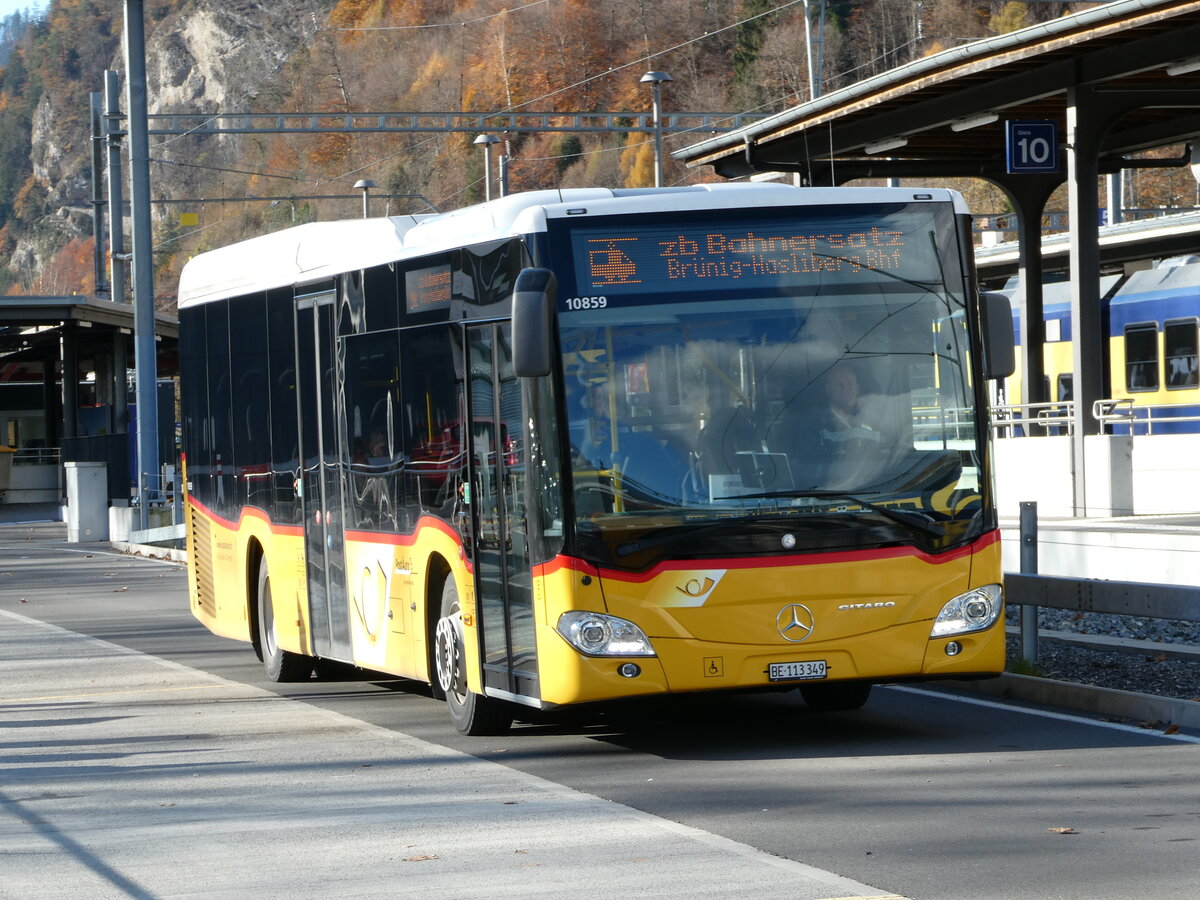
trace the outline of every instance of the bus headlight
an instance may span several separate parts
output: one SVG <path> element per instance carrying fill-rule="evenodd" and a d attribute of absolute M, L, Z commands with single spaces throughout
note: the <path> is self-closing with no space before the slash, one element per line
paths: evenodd
<path fill-rule="evenodd" d="M 983 630 L 994 624 L 1002 610 L 1002 587 L 997 584 L 991 584 L 969 591 L 954 598 L 945 604 L 934 623 L 930 637 L 938 637 L 961 634 Z"/>
<path fill-rule="evenodd" d="M 656 655 L 648 639 L 639 627 L 627 620 L 599 613 L 574 611 L 562 614 L 557 625 L 557 632 L 577 650 L 589 656 L 636 656 L 647 657 Z"/>

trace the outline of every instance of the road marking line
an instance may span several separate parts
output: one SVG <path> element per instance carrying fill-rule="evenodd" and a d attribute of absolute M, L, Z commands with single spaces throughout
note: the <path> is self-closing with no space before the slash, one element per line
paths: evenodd
<path fill-rule="evenodd" d="M 11 698 L 0 696 L 0 704 L 41 702 L 45 701 L 82 700 L 99 697 L 118 696 L 219 689 L 226 690 L 247 686 L 234 684 L 222 685 L 197 685 L 161 688 L 132 689 L 82 693 L 67 695 L 32 696 Z"/>
<path fill-rule="evenodd" d="M 896 685 L 888 685 L 888 689 L 929 697 L 937 697 L 990 709 L 995 709 L 1026 714 L 1076 724 L 1082 724 L 1183 743 L 1200 744 L 1200 737 L 1182 734 L 1166 734 L 1161 731 L 1065 713 L 1014 705 L 997 701 L 968 697 L 908 686 Z"/>

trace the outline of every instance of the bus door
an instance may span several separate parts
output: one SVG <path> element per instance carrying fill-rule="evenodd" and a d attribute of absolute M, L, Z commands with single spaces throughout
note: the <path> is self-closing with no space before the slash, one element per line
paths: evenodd
<path fill-rule="evenodd" d="M 351 649 L 345 576 L 344 531 L 344 507 L 341 477 L 338 418 L 340 403 L 337 389 L 342 383 L 335 350 L 334 329 L 335 291 L 329 290 L 297 297 L 295 317 L 296 341 L 297 398 L 300 440 L 301 492 L 303 504 L 309 614 L 313 649 L 317 656 L 350 661 Z"/>
<path fill-rule="evenodd" d="M 524 512 L 526 468 L 522 424 L 520 383 L 512 371 L 510 325 L 506 322 L 467 327 L 466 407 L 468 411 L 469 458 L 471 462 L 471 522 L 474 551 L 476 597 L 484 664 L 483 680 L 490 693 L 507 695 L 510 699 L 539 698 L 530 568 Z"/>

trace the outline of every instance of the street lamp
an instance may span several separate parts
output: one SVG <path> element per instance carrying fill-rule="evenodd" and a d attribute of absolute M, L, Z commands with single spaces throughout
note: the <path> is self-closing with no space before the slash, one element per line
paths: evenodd
<path fill-rule="evenodd" d="M 369 214 L 369 193 L 370 189 L 376 186 L 375 182 L 364 179 L 356 182 L 353 187 L 362 191 L 363 215 L 363 219 L 368 218 Z"/>
<path fill-rule="evenodd" d="M 487 134 L 482 134 L 477 137 L 473 143 L 483 147 L 485 160 L 485 200 L 491 201 L 492 197 L 492 172 L 491 151 L 493 145 L 501 143 L 501 139 L 493 135 Z"/>
<path fill-rule="evenodd" d="M 661 187 L 663 179 L 663 164 L 661 98 L 662 85 L 673 81 L 670 75 L 661 71 L 650 71 L 641 76 L 640 83 L 650 83 L 652 91 L 653 113 L 655 142 L 654 146 L 655 166 L 655 187 Z"/>

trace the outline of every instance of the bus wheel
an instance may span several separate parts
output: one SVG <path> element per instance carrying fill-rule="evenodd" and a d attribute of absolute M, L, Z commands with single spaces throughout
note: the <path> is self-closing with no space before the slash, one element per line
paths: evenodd
<path fill-rule="evenodd" d="M 869 697 L 872 687 L 871 683 L 848 682 L 846 683 L 830 683 L 801 686 L 800 691 L 805 702 L 809 708 L 815 711 L 825 712 L 857 710 L 863 706 Z"/>
<path fill-rule="evenodd" d="M 275 682 L 291 682 L 308 680 L 313 671 L 313 658 L 280 649 L 271 596 L 271 583 L 265 556 L 260 562 L 258 577 L 258 627 L 262 658 L 268 678 Z"/>
<path fill-rule="evenodd" d="M 485 735 L 502 733 L 508 730 L 512 720 L 512 713 L 507 703 L 473 693 L 467 686 L 462 615 L 455 580 L 451 577 L 445 581 L 441 602 L 441 615 L 436 626 L 435 641 L 436 674 L 438 686 L 445 695 L 453 723 L 459 732 L 469 735 Z"/>

